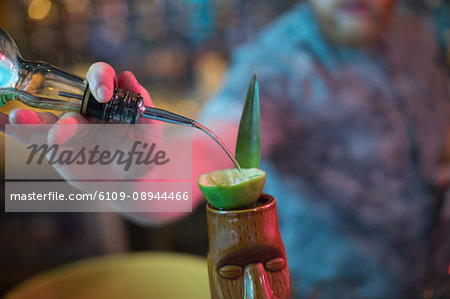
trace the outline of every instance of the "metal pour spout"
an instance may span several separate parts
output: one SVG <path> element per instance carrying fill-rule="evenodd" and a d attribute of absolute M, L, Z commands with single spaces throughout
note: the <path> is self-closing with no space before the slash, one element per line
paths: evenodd
<path fill-rule="evenodd" d="M 143 106 L 141 108 L 141 117 L 147 118 L 148 119 L 152 119 L 174 124 L 189 126 L 193 127 L 197 123 L 193 120 L 174 113 L 161 109 L 151 107 Z"/>

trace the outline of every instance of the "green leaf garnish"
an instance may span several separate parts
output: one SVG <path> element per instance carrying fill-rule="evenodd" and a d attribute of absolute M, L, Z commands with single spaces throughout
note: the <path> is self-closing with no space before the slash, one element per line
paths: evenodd
<path fill-rule="evenodd" d="M 259 94 L 259 88 L 256 73 L 251 78 L 243 111 L 240 122 L 236 147 L 235 157 L 242 168 L 257 168 L 259 167 L 261 151 L 261 134 L 260 117 Z"/>

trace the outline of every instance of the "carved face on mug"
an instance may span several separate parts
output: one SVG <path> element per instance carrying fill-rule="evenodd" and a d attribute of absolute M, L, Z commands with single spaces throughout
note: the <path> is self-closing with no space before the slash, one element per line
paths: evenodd
<path fill-rule="evenodd" d="M 290 288 L 289 273 L 284 246 L 279 232 L 276 208 L 273 201 L 273 206 L 266 209 L 259 207 L 248 213 L 228 213 L 228 210 L 213 214 L 208 209 L 208 226 L 210 242 L 210 248 L 208 256 L 208 265 L 210 280 L 210 286 L 213 298 L 290 298 Z"/>
<path fill-rule="evenodd" d="M 237 251 L 224 253 L 223 257 L 216 260 L 210 259 L 212 272 L 210 274 L 215 282 L 214 288 L 218 298 L 289 298 L 290 293 L 289 284 L 289 273 L 287 265 L 286 258 L 282 252 L 276 248 L 244 248 Z"/>

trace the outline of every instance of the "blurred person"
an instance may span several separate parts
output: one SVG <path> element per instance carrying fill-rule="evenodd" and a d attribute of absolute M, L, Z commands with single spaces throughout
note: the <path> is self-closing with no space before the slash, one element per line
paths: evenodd
<path fill-rule="evenodd" d="M 438 50 L 432 37 L 414 17 L 394 12 L 395 0 L 310 0 L 295 6 L 235 51 L 222 90 L 206 105 L 199 120 L 214 130 L 230 147 L 234 146 L 240 116 L 250 76 L 256 66 L 260 83 L 263 159 L 261 168 L 267 172 L 265 192 L 277 197 L 281 230 L 287 253 L 294 297 L 319 298 L 417 298 L 429 287 L 438 296 L 448 296 L 450 253 L 450 204 L 447 190 L 450 170 L 450 103 L 448 75 L 438 61 Z M 206 135 L 196 135 L 193 144 L 193 176 L 229 166 L 230 162 Z M 98 101 L 105 101 L 111 97 L 116 77 L 112 67 L 104 63 L 95 63 L 86 76 Z M 18 110 L 10 115 L 11 123 L 43 122 L 50 123 L 57 119 L 25 110 Z M 180 214 L 142 214 L 128 215 L 134 220 L 143 223 L 156 224 L 176 219 Z M 131 73 L 119 77 L 119 86 L 126 84 L 132 91 L 144 91 Z M 194 188 L 194 204 L 199 204 L 201 197 L 199 190 Z M 65 116 L 76 123 L 80 116 Z"/>

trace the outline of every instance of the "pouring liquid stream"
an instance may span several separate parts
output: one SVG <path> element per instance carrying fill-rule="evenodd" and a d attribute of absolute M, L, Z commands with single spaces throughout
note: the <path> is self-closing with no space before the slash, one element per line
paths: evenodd
<path fill-rule="evenodd" d="M 229 150 L 221 139 L 209 129 L 206 127 L 194 121 L 192 124 L 192 126 L 200 130 L 208 135 L 222 148 L 238 170 L 242 178 L 245 179 L 246 177 L 242 170 L 240 166 Z"/>
<path fill-rule="evenodd" d="M 205 133 L 209 136 L 221 147 L 238 170 L 241 178 L 245 179 L 246 177 L 240 166 L 234 157 L 221 139 L 209 129 L 201 124 L 192 119 L 173 113 L 169 111 L 153 107 L 143 107 L 141 117 L 151 119 L 162 121 L 168 123 L 176 124 L 186 126 L 193 127 L 198 129 Z"/>

